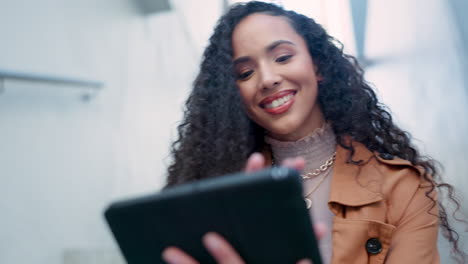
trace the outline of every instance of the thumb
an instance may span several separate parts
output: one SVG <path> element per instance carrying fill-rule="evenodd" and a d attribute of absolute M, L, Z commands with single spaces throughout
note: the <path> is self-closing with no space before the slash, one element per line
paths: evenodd
<path fill-rule="evenodd" d="M 265 166 L 265 159 L 262 154 L 261 154 L 257 152 L 255 153 L 254 153 L 248 158 L 245 169 L 245 172 L 253 172 L 258 171 L 264 168 Z"/>

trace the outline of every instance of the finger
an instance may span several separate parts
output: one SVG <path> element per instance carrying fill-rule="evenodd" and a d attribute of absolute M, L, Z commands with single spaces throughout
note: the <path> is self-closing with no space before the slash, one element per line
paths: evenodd
<path fill-rule="evenodd" d="M 205 246 L 219 264 L 244 264 L 244 262 L 232 246 L 223 238 L 219 234 L 212 232 L 206 234 L 203 238 L 203 242 Z"/>
<path fill-rule="evenodd" d="M 198 261 L 197 261 L 180 249 L 176 247 L 168 247 L 163 251 L 162 255 L 162 259 L 166 262 L 170 264 L 198 264 Z"/>
<path fill-rule="evenodd" d="M 314 231 L 316 236 L 318 240 L 322 239 L 326 233 L 328 229 L 328 227 L 323 222 L 319 222 L 314 224 Z"/>
<path fill-rule="evenodd" d="M 299 264 L 314 264 L 308 259 L 303 259 L 298 262 L 296 263 Z"/>
<path fill-rule="evenodd" d="M 295 169 L 299 171 L 305 170 L 304 169 L 305 165 L 305 161 L 304 158 L 300 157 L 295 157 L 297 158 L 288 158 L 284 160 L 283 159 L 282 166 Z"/>
<path fill-rule="evenodd" d="M 264 168 L 265 166 L 265 160 L 262 154 L 255 152 L 257 153 L 254 153 L 248 158 L 247 163 L 245 169 L 246 172 L 253 172 L 258 171 Z"/>

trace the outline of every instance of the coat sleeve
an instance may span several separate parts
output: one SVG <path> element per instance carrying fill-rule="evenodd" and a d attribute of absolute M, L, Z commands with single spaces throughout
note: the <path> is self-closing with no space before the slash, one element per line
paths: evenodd
<path fill-rule="evenodd" d="M 437 202 L 437 194 L 435 190 L 430 193 L 428 198 L 425 193 L 431 189 L 429 184 L 421 184 L 421 180 L 416 182 L 404 183 L 400 191 L 405 193 L 394 196 L 393 203 L 399 203 L 400 208 L 402 204 L 406 204 L 398 217 L 397 222 L 385 263 L 389 264 L 402 263 L 440 263 L 440 259 L 437 246 L 437 241 L 439 222 Z M 405 175 L 414 178 L 414 175 Z M 418 174 L 413 171 L 413 174 Z M 430 196 L 433 200 L 429 199 Z"/>

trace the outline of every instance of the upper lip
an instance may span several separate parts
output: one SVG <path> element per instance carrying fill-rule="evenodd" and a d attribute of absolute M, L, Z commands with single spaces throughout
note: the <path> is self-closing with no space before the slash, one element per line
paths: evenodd
<path fill-rule="evenodd" d="M 293 93 L 293 94 L 297 92 L 294 90 L 282 90 L 284 91 L 280 91 L 272 95 L 265 98 L 260 102 L 260 106 L 265 106 L 265 105 L 270 103 L 277 99 L 289 94 Z"/>

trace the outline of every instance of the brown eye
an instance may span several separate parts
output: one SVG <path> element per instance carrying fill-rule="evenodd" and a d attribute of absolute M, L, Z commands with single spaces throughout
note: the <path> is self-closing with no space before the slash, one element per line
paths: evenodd
<path fill-rule="evenodd" d="M 276 59 L 275 62 L 279 62 L 280 63 L 288 61 L 292 56 L 293 55 L 284 55 L 286 56 L 281 56 Z"/>
<path fill-rule="evenodd" d="M 238 74 L 237 79 L 240 80 L 245 80 L 250 77 L 253 72 L 253 70 L 248 70 L 250 71 L 241 72 L 243 73 Z"/>

